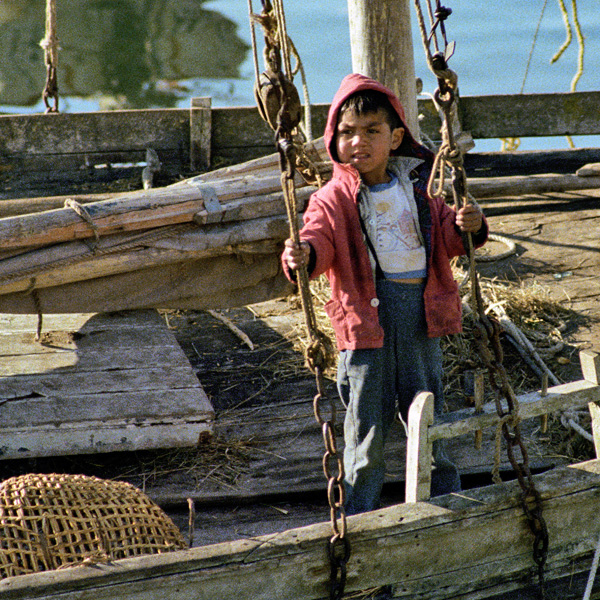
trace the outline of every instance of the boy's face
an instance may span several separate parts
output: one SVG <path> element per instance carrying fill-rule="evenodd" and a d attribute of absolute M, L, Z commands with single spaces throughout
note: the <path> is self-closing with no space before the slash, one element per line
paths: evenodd
<path fill-rule="evenodd" d="M 386 113 L 382 108 L 377 111 L 360 115 L 351 110 L 347 110 L 339 116 L 336 131 L 336 148 L 339 162 L 355 166 L 367 186 L 390 182 L 390 178 L 386 170 L 388 159 L 391 151 L 397 149 L 402 141 L 404 134 L 404 128 L 391 129 L 386 117 Z"/>

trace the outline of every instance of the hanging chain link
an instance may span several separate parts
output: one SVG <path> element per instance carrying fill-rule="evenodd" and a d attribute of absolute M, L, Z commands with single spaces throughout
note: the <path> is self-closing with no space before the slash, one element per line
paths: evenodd
<path fill-rule="evenodd" d="M 497 413 L 500 419 L 497 435 L 497 445 L 504 436 L 509 461 L 516 475 L 521 490 L 520 502 L 534 539 L 533 546 L 533 558 L 536 565 L 539 585 L 539 595 L 542 600 L 546 597 L 545 591 L 544 572 L 548 551 L 548 530 L 543 515 L 543 507 L 541 497 L 535 487 L 529 464 L 528 453 L 521 436 L 518 400 L 509 382 L 507 373 L 503 365 L 503 353 L 500 341 L 500 324 L 486 314 L 481 294 L 475 262 L 472 235 L 466 232 L 463 239 L 469 262 L 469 274 L 471 285 L 471 297 L 476 307 L 475 316 L 474 340 L 478 355 L 487 369 L 489 379 L 494 395 Z M 431 25 L 431 31 L 427 34 L 419 0 L 415 0 L 420 27 L 429 65 L 438 80 L 438 88 L 433 96 L 442 116 L 442 143 L 436 157 L 428 189 L 433 194 L 442 195 L 446 169 L 451 173 L 453 199 L 457 210 L 474 199 L 468 193 L 462 154 L 453 135 L 452 120 L 452 109 L 456 110 L 457 86 L 457 76 L 448 66 L 447 61 L 454 49 L 453 45 L 447 43 L 444 20 L 452 13 L 437 0 L 435 14 L 431 8 L 431 0 L 428 0 Z M 442 31 L 445 45 L 444 52 L 440 51 L 436 36 L 437 27 Z M 499 471 L 499 450 L 493 472 L 495 482 L 500 482 Z M 433 182 L 436 176 L 439 182 L 437 188 L 433 190 Z M 432 54 L 431 49 L 432 39 L 435 44 L 436 52 Z"/>
<path fill-rule="evenodd" d="M 301 106 L 298 94 L 292 80 L 289 57 L 289 43 L 282 43 L 287 37 L 283 12 L 282 0 L 276 0 L 274 9 L 269 0 L 262 0 L 263 9 L 260 15 L 253 15 L 250 1 L 251 21 L 260 23 L 264 31 L 265 45 L 264 56 L 267 69 L 256 78 L 255 96 L 260 114 L 275 132 L 275 142 L 279 156 L 281 182 L 290 230 L 290 237 L 296 244 L 300 244 L 299 219 L 294 177 L 298 163 L 298 145 L 295 141 L 295 131 L 300 121 Z M 346 583 L 347 565 L 352 550 L 346 534 L 345 494 L 343 461 L 336 444 L 336 415 L 335 404 L 325 391 L 323 373 L 332 364 L 334 353 L 331 341 L 318 327 L 310 289 L 307 269 L 304 265 L 297 272 L 298 285 L 309 341 L 305 354 L 307 365 L 315 375 L 317 391 L 313 403 L 315 417 L 322 431 L 325 450 L 323 458 L 323 469 L 327 482 L 327 496 L 330 509 L 332 535 L 328 542 L 327 551 L 330 563 L 329 600 L 342 600 Z M 329 409 L 328 419 L 322 415 L 326 405 Z"/>

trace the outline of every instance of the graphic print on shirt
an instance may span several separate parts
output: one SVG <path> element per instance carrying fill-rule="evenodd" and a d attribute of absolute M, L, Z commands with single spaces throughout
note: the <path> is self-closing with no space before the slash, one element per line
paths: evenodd
<path fill-rule="evenodd" d="M 391 211 L 392 207 L 388 201 L 377 202 L 375 206 L 377 222 L 378 248 L 383 252 L 410 251 L 416 249 L 421 245 L 414 225 L 414 221 L 411 213 L 405 206 L 401 212 Z"/>
<path fill-rule="evenodd" d="M 386 278 L 395 279 L 417 278 L 424 277 L 426 272 L 426 261 L 425 250 L 420 241 L 417 231 L 413 215 L 406 200 L 400 192 L 397 185 L 374 193 L 374 207 L 377 235 L 376 233 L 377 253 L 379 262 Z"/>

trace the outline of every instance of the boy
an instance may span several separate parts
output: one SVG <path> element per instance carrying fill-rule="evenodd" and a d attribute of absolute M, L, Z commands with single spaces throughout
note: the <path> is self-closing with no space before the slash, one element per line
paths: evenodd
<path fill-rule="evenodd" d="M 439 337 L 461 331 L 461 299 L 450 268 L 449 258 L 465 253 L 461 232 L 471 232 L 476 246 L 485 243 L 488 228 L 478 205 L 469 205 L 456 212 L 441 199 L 427 197 L 426 187 L 434 156 L 415 140 L 404 124 L 404 110 L 391 90 L 364 75 L 352 74 L 344 79 L 330 106 L 324 137 L 333 165 L 333 179 L 312 195 L 305 214 L 299 247 L 287 239 L 282 258 L 287 277 L 294 279 L 293 271 L 305 263 L 312 278 L 325 273 L 331 285 L 331 300 L 324 306 L 335 331 L 338 350 L 338 391 L 347 410 L 344 425 L 344 459 L 347 515 L 377 509 L 385 472 L 383 451 L 385 440 L 398 408 L 405 421 L 412 398 L 420 391 L 433 392 L 437 414 L 443 407 L 442 362 Z M 446 458 L 439 443 L 434 446 L 435 468 L 432 475 L 432 495 L 460 490 L 458 469 Z"/>

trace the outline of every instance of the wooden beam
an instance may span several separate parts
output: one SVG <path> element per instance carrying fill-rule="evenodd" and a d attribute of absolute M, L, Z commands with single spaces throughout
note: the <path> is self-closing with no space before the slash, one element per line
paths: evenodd
<path fill-rule="evenodd" d="M 190 112 L 190 168 L 192 172 L 197 171 L 205 171 L 209 169 L 211 164 L 212 122 L 211 97 L 203 97 L 201 98 L 192 98 Z"/>
<path fill-rule="evenodd" d="M 76 210 L 72 208 L 61 208 L 50 211 L 20 215 L 0 219 L 0 249 L 18 248 L 55 243 L 111 234 L 189 222 L 195 220 L 202 223 L 202 215 L 209 213 L 204 203 L 216 199 L 221 203 L 228 203 L 233 200 L 241 201 L 225 207 L 217 220 L 222 221 L 242 220 L 261 214 L 273 214 L 273 205 L 279 206 L 276 212 L 281 214 L 285 212 L 281 192 L 280 176 L 275 172 L 264 177 L 236 178 L 205 184 L 201 178 L 191 178 L 184 183 L 161 188 L 143 190 L 106 200 L 88 203 Z M 298 177 L 298 188 L 307 187 Z M 253 214 L 249 204 L 259 211 Z M 260 204 L 264 204 L 268 208 L 260 209 Z"/>
<path fill-rule="evenodd" d="M 600 177 L 582 177 L 575 175 L 536 174 L 521 176 L 474 178 L 469 178 L 467 182 L 469 191 L 475 198 L 486 198 L 516 195 L 537 194 L 577 190 L 596 189 L 600 186 Z M 446 189 L 450 191 L 450 183 Z"/>
<path fill-rule="evenodd" d="M 584 350 L 579 353 L 582 372 L 585 380 L 593 383 L 597 385 L 600 384 L 600 354 L 591 350 Z"/>
<path fill-rule="evenodd" d="M 600 407 L 594 402 L 590 402 L 588 406 L 590 412 L 591 418 L 593 440 L 596 456 L 597 458 L 600 457 Z"/>
<path fill-rule="evenodd" d="M 414 399 L 409 409 L 406 469 L 406 483 L 405 502 L 410 503 L 428 500 L 430 495 L 431 485 L 432 455 L 432 443 L 429 438 L 429 429 L 434 420 L 434 395 L 428 392 L 421 392 Z"/>
<path fill-rule="evenodd" d="M 590 402 L 600 402 L 600 386 L 587 381 L 583 380 L 559 385 L 549 388 L 547 395 L 543 395 L 539 392 L 532 392 L 518 396 L 520 418 L 524 420 L 567 408 L 575 408 L 585 406 Z M 495 427 L 500 421 L 496 411 L 495 402 L 483 405 L 481 414 L 475 414 L 471 408 L 442 415 L 438 420 L 429 430 L 429 436 L 431 440 L 452 438 L 472 432 L 482 428 Z"/>
<path fill-rule="evenodd" d="M 600 133 L 600 91 L 590 92 L 473 96 L 461 96 L 460 104 L 461 120 L 464 129 L 471 132 L 473 138 L 533 137 L 542 136 L 591 135 Z"/>

